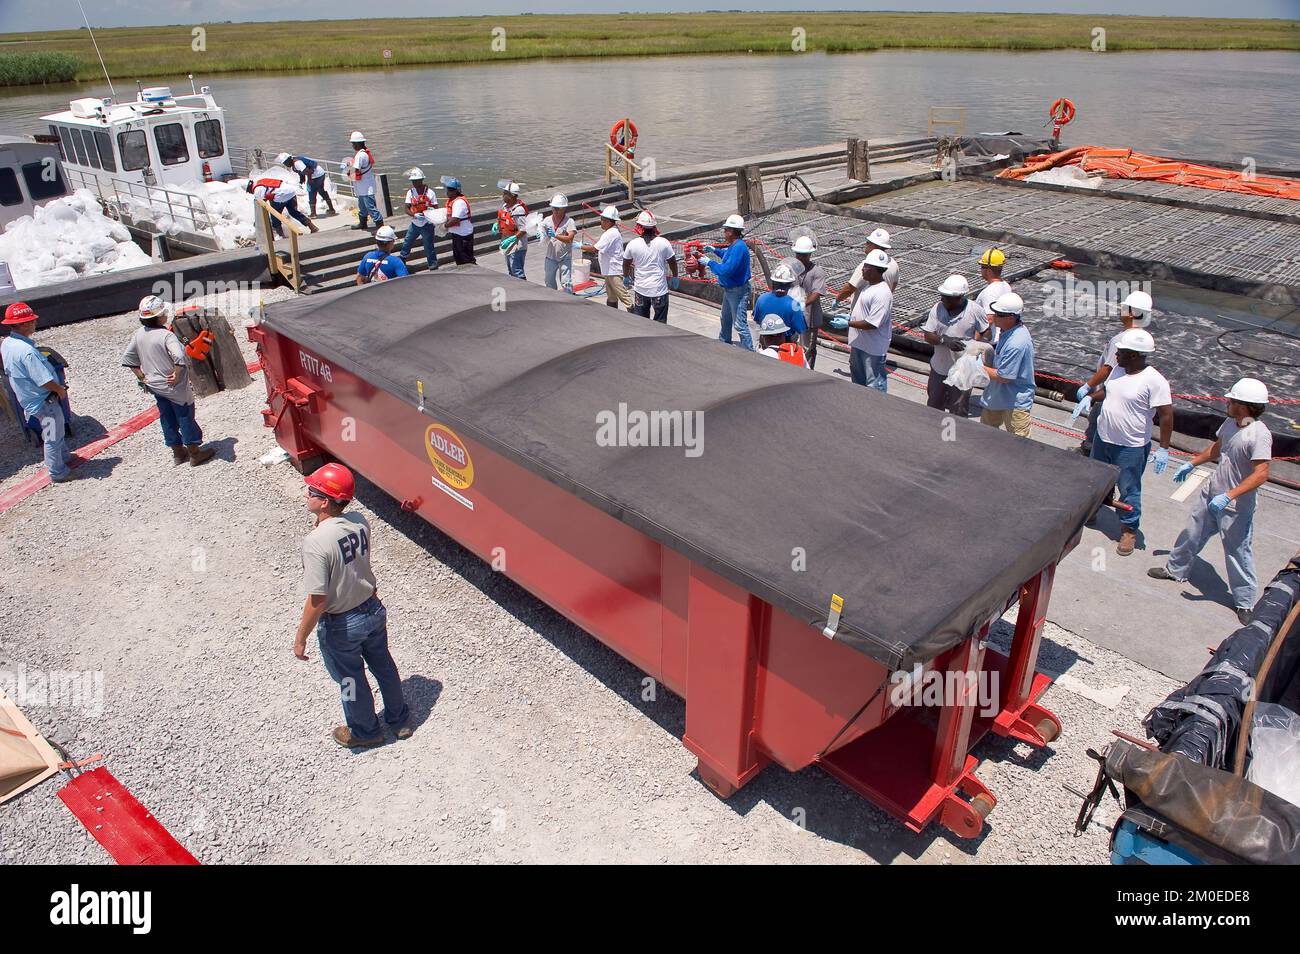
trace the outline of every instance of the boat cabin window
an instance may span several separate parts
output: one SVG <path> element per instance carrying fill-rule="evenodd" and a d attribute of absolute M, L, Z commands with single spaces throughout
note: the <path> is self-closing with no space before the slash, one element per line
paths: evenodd
<path fill-rule="evenodd" d="M 155 142 L 157 146 L 160 160 L 163 165 L 174 165 L 188 162 L 190 157 L 183 126 L 179 122 L 154 126 Z"/>
<path fill-rule="evenodd" d="M 0 168 L 0 206 L 12 206 L 24 202 L 24 197 L 19 187 L 15 171 L 11 168 Z"/>
<path fill-rule="evenodd" d="M 74 127 L 69 130 L 72 145 L 75 152 L 77 164 L 84 166 L 90 165 L 84 143 L 80 135 L 80 130 Z"/>
<path fill-rule="evenodd" d="M 58 146 L 61 159 L 65 161 L 69 158 L 63 146 L 59 127 L 52 124 L 48 126 L 48 127 L 52 136 L 59 140 Z"/>
<path fill-rule="evenodd" d="M 221 156 L 225 153 L 221 125 L 220 121 L 215 119 L 196 122 L 194 128 L 200 159 L 208 159 Z"/>
<path fill-rule="evenodd" d="M 146 167 L 149 163 L 149 155 L 146 137 L 144 130 L 130 130 L 118 134 L 118 144 L 122 159 L 122 171 L 137 171 Z"/>
<path fill-rule="evenodd" d="M 104 170 L 111 172 L 117 171 L 115 158 L 113 153 L 112 142 L 107 132 L 103 131 L 95 131 L 94 136 L 99 156 Z"/>
<path fill-rule="evenodd" d="M 72 132 L 68 127 L 60 126 L 57 130 L 60 137 L 62 151 L 64 161 L 72 163 L 76 161 L 75 155 L 72 142 Z"/>
<path fill-rule="evenodd" d="M 99 158 L 95 142 L 94 131 L 82 129 L 75 130 L 80 136 L 90 165 L 97 169 L 101 168 L 101 164 Z"/>
<path fill-rule="evenodd" d="M 65 195 L 68 191 L 58 164 L 48 159 L 24 164 L 22 170 L 28 193 L 33 201 L 39 201 Z"/>

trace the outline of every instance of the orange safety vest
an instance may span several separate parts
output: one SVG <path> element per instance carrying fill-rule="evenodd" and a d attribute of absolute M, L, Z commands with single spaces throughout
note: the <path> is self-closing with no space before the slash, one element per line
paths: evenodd
<path fill-rule="evenodd" d="M 254 192 L 259 188 L 265 188 L 269 193 L 273 193 L 283 186 L 283 180 L 266 178 L 257 181 L 254 185 Z"/>
<path fill-rule="evenodd" d="M 515 234 L 519 231 L 519 227 L 515 220 L 511 211 L 503 204 L 497 214 L 499 233 L 504 236 Z M 523 209 L 526 215 L 528 211 L 526 204 L 519 202 Z"/>
<path fill-rule="evenodd" d="M 448 199 L 446 206 L 447 215 L 449 220 L 454 217 L 452 213 L 452 206 L 456 199 Z M 467 210 L 466 218 L 468 219 L 472 217 L 472 211 L 468 200 L 463 194 L 455 198 L 464 199 Z"/>
<path fill-rule="evenodd" d="M 367 172 L 373 172 L 375 163 L 373 155 L 368 147 L 358 150 L 365 153 L 369 160 L 370 165 Z M 357 172 L 355 168 L 352 169 L 352 178 L 357 181 L 360 181 L 366 173 Z"/>
<path fill-rule="evenodd" d="M 424 193 L 416 191 L 415 198 L 410 204 L 414 210 L 414 214 L 419 214 L 433 207 L 431 199 L 433 195 L 432 191 L 426 186 Z"/>
<path fill-rule="evenodd" d="M 788 342 L 778 346 L 778 356 L 779 360 L 796 365 L 800 367 L 805 367 L 806 363 L 802 347 L 798 343 Z"/>

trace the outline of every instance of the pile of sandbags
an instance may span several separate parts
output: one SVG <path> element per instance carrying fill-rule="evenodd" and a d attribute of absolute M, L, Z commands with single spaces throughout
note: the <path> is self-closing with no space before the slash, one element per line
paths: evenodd
<path fill-rule="evenodd" d="M 104 215 L 96 197 L 88 190 L 79 190 L 72 194 L 37 207 L 33 215 L 20 217 L 9 224 L 0 236 L 0 261 L 6 261 L 18 290 L 151 264 L 149 256 L 137 246 L 124 226 Z"/>

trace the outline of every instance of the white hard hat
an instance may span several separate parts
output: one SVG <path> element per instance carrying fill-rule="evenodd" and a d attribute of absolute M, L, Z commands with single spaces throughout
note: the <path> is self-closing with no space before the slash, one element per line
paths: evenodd
<path fill-rule="evenodd" d="M 365 142 L 366 138 L 364 134 L 358 130 L 354 130 L 350 136 L 350 142 L 354 143 Z"/>
<path fill-rule="evenodd" d="M 409 180 L 413 181 L 425 179 L 425 175 L 419 167 L 412 167 L 407 174 Z"/>
<path fill-rule="evenodd" d="M 796 277 L 788 265 L 781 263 L 776 266 L 771 273 L 770 279 L 773 284 L 794 284 Z"/>
<path fill-rule="evenodd" d="M 966 296 L 969 292 L 969 284 L 966 278 L 959 274 L 951 274 L 941 283 L 937 290 L 941 296 Z"/>
<path fill-rule="evenodd" d="M 276 156 L 275 161 L 276 164 L 284 164 L 288 162 L 291 157 L 289 153 L 285 152 L 281 152 Z"/>
<path fill-rule="evenodd" d="M 1226 394 L 1227 398 L 1250 404 L 1267 404 L 1269 400 L 1268 389 L 1264 383 L 1254 378 L 1242 378 L 1236 382 Z"/>
<path fill-rule="evenodd" d="M 512 180 L 503 187 L 503 191 L 517 196 L 522 188 L 520 184 Z"/>
<path fill-rule="evenodd" d="M 794 254 L 810 254 L 816 250 L 816 245 L 811 236 L 803 235 L 796 239 L 792 247 Z"/>
<path fill-rule="evenodd" d="M 1155 342 L 1150 333 L 1143 329 L 1137 328 L 1131 328 L 1123 332 L 1118 336 L 1115 346 L 1117 351 L 1122 350 L 1145 354 L 1153 353 L 1155 349 Z"/>
<path fill-rule="evenodd" d="M 878 249 L 874 249 L 865 257 L 865 264 L 882 269 L 888 268 L 890 261 L 889 256 L 884 252 Z"/>
<path fill-rule="evenodd" d="M 764 317 L 760 324 L 760 335 L 775 335 L 788 333 L 790 329 L 781 316 L 773 314 Z"/>
<path fill-rule="evenodd" d="M 646 228 L 656 228 L 656 220 L 652 212 L 645 210 L 640 213 L 636 219 L 636 225 Z"/>
<path fill-rule="evenodd" d="M 729 228 L 743 231 L 745 227 L 744 218 L 738 214 L 731 214 L 724 222 L 724 228 Z"/>
<path fill-rule="evenodd" d="M 886 230 L 882 228 L 876 228 L 868 237 L 867 241 L 872 244 L 884 249 L 891 249 L 891 240 L 890 233 Z"/>
<path fill-rule="evenodd" d="M 150 320 L 165 315 L 167 308 L 166 303 L 158 296 L 152 294 L 141 299 L 138 307 L 139 317 L 143 320 Z"/>
<path fill-rule="evenodd" d="M 1152 296 L 1147 292 L 1139 290 L 1130 293 L 1122 304 L 1122 309 L 1133 316 L 1135 327 L 1144 327 L 1149 324 L 1152 316 L 1153 304 Z"/>
<path fill-rule="evenodd" d="M 600 214 L 601 218 L 617 221 L 621 218 L 618 208 L 614 205 L 609 205 L 604 208 Z"/>
<path fill-rule="evenodd" d="M 1020 316 L 1023 310 L 1023 300 L 1020 295 L 1013 292 L 1006 292 L 995 300 L 989 308 L 994 312 L 1005 315 Z"/>
<path fill-rule="evenodd" d="M 556 193 L 551 199 L 549 204 L 552 209 L 565 209 L 569 207 L 569 202 L 568 197 L 560 193 Z"/>
<path fill-rule="evenodd" d="M 374 240 L 378 243 L 383 243 L 396 241 L 397 236 L 395 231 L 391 226 L 383 225 L 377 229 Z"/>

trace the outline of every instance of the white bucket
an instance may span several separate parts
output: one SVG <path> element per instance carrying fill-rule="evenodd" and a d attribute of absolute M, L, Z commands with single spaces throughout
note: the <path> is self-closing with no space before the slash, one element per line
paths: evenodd
<path fill-rule="evenodd" d="M 591 280 L 591 263 L 583 258 L 572 263 L 572 284 L 575 286 L 583 284 Z"/>

